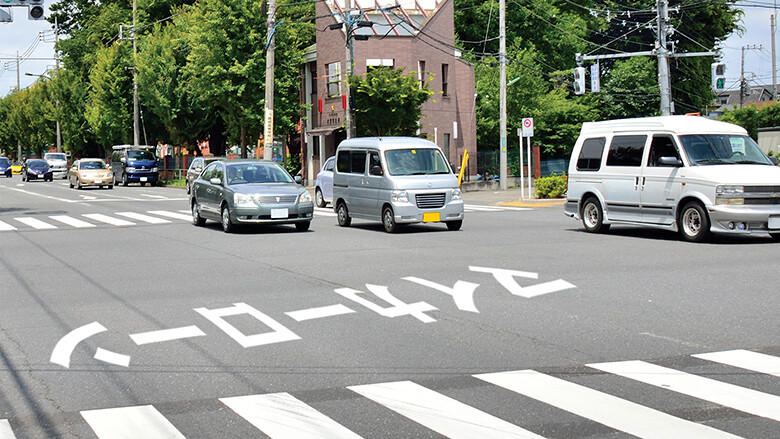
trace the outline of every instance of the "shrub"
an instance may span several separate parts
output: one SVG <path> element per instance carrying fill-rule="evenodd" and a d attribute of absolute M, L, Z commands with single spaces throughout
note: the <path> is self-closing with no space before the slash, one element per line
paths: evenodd
<path fill-rule="evenodd" d="M 564 174 L 562 175 L 554 175 L 547 177 L 542 177 L 535 180 L 535 194 L 537 198 L 561 198 L 566 194 L 568 183 L 568 177 Z"/>

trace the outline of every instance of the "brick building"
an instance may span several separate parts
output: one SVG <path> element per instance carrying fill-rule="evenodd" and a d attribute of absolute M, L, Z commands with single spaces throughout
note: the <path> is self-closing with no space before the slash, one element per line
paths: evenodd
<path fill-rule="evenodd" d="M 454 44 L 454 0 L 350 0 L 353 33 L 352 46 L 354 74 L 363 75 L 371 68 L 379 67 L 404 68 L 405 75 L 413 72 L 421 82 L 428 82 L 428 87 L 436 92 L 422 107 L 421 133 L 441 147 L 452 163 L 459 167 L 464 151 L 468 150 L 470 156 L 469 171 L 476 173 L 476 132 L 474 67 L 462 59 Z M 347 38 L 346 26 L 337 27 L 345 21 L 345 0 L 327 0 L 316 4 L 316 44 L 308 50 L 303 68 L 301 95 L 304 111 L 302 154 L 305 178 L 312 183 L 325 159 L 333 155 L 339 142 L 346 138 L 345 121 Z M 372 27 L 357 27 L 356 21 L 372 21 Z"/>

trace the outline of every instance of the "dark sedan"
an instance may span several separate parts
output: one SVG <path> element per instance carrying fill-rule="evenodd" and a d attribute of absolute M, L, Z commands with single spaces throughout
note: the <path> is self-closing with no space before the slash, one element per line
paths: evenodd
<path fill-rule="evenodd" d="M 11 179 L 12 175 L 11 163 L 9 159 L 5 157 L 0 157 L 0 175 L 4 175 L 6 177 Z"/>
<path fill-rule="evenodd" d="M 22 180 L 26 181 L 38 179 L 53 181 L 53 172 L 47 161 L 40 159 L 29 159 L 22 165 Z"/>
<path fill-rule="evenodd" d="M 287 171 L 275 162 L 259 160 L 243 160 L 241 161 L 218 161 L 210 163 L 193 183 L 190 198 L 193 225 L 201 226 L 209 219 L 221 222 L 224 232 L 231 232 L 238 224 L 294 224 L 299 232 L 308 230 L 313 216 L 313 204 L 312 197 L 308 190 L 299 184 L 300 177 L 293 179 Z"/>

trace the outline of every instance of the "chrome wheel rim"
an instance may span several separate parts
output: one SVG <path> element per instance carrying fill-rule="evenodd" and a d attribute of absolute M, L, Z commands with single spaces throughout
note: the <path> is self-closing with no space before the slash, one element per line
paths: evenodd
<path fill-rule="evenodd" d="M 222 212 L 222 225 L 224 230 L 228 230 L 229 229 L 231 224 L 230 223 L 229 211 L 226 207 Z"/>
<path fill-rule="evenodd" d="M 338 210 L 338 218 L 340 223 L 342 223 L 346 220 L 347 212 L 346 214 L 346 209 L 341 205 Z"/>
<path fill-rule="evenodd" d="M 193 223 L 197 224 L 199 219 L 198 208 L 198 207 L 197 203 L 193 203 L 192 208 L 192 215 Z"/>
<path fill-rule="evenodd" d="M 588 203 L 585 207 L 583 211 L 583 218 L 589 228 L 595 227 L 598 223 L 598 216 L 599 218 L 598 208 L 592 203 Z"/>
<path fill-rule="evenodd" d="M 322 206 L 324 204 L 323 201 L 323 197 L 321 191 L 317 190 L 315 194 L 317 207 L 318 206 Z"/>
<path fill-rule="evenodd" d="M 392 229 L 392 228 L 394 224 L 394 220 L 392 211 L 390 209 L 386 209 L 383 216 L 384 220 L 385 228 L 388 230 Z"/>
<path fill-rule="evenodd" d="M 683 216 L 683 228 L 686 234 L 690 236 L 695 236 L 700 232 L 701 228 L 701 217 L 699 213 L 696 209 L 691 208 L 686 210 Z"/>

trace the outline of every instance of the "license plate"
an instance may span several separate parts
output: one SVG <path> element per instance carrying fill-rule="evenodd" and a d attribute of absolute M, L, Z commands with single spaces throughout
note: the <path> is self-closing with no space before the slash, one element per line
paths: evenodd
<path fill-rule="evenodd" d="M 278 209 L 271 209 L 271 218 L 273 219 L 286 218 L 288 217 L 288 209 L 286 208 L 282 208 Z"/>
<path fill-rule="evenodd" d="M 780 216 L 770 216 L 768 220 L 768 228 L 771 229 L 780 229 Z"/>
<path fill-rule="evenodd" d="M 147 177 L 141 177 L 140 180 L 141 182 L 145 182 L 147 181 Z"/>
<path fill-rule="evenodd" d="M 102 184 L 102 179 L 95 179 L 94 182 L 96 184 Z"/>
<path fill-rule="evenodd" d="M 427 213 L 423 213 L 423 222 L 439 222 L 440 220 L 440 213 L 438 212 L 431 212 Z"/>

